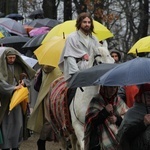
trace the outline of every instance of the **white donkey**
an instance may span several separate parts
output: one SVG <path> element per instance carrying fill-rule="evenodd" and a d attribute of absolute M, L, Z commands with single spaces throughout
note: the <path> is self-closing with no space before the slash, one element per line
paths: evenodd
<path fill-rule="evenodd" d="M 90 86 L 88 87 L 82 87 L 83 91 L 82 92 L 80 88 L 77 89 L 75 96 L 72 101 L 69 110 L 70 108 L 71 117 L 72 121 L 72 125 L 74 129 L 77 140 L 79 145 L 78 149 L 83 150 L 84 150 L 84 140 L 83 142 L 84 135 L 84 131 L 85 115 L 89 104 L 92 98 L 97 94 L 99 90 L 99 86 Z M 107 48 L 105 47 L 99 47 L 100 57 L 97 57 L 97 62 L 104 63 L 114 63 L 114 59 L 111 57 L 109 52 Z M 91 62 L 90 63 L 91 66 L 88 67 L 91 67 L 93 63 L 93 59 L 90 59 Z"/>
<path fill-rule="evenodd" d="M 88 107 L 88 105 L 90 101 L 95 94 L 97 94 L 99 88 L 97 87 L 99 86 L 92 86 L 88 87 L 83 87 L 84 92 L 83 92 L 79 89 L 78 88 L 76 94 L 71 103 L 68 112 L 69 112 L 71 116 L 71 120 L 72 126 L 74 130 L 73 134 L 69 134 L 70 140 L 71 140 L 72 148 L 74 150 L 83 150 L 84 148 L 84 140 L 83 142 L 84 134 L 84 130 L 85 114 Z M 100 47 L 91 55 L 90 54 L 89 64 L 89 68 L 92 67 L 95 60 L 96 58 L 96 62 L 105 63 L 114 63 L 114 59 L 111 57 L 107 47 Z M 55 89 L 58 89 L 55 87 L 57 87 L 60 88 L 63 92 L 62 88 L 67 88 L 67 86 L 58 85 L 60 84 L 60 82 L 61 82 L 66 84 L 67 83 L 62 81 L 64 80 L 60 80 L 58 83 L 59 79 L 61 78 L 57 78 L 51 85 L 52 89 L 54 89 L 55 92 L 50 93 L 53 95 L 52 93 L 57 97 L 59 95 L 61 95 L 62 94 L 58 92 L 60 91 Z M 60 114 L 64 114 L 63 113 L 59 114 L 56 114 L 55 117 L 58 123 L 59 121 L 63 119 L 59 117 L 62 115 Z M 61 98 L 60 98 L 53 100 L 52 96 L 50 99 L 50 102 L 53 102 L 52 101 L 57 103 Z M 50 107 L 48 108 L 52 109 L 51 113 L 53 111 L 55 115 L 55 111 L 53 108 L 55 107 L 51 107 L 51 105 L 49 105 Z M 59 110 L 59 108 L 60 107 L 56 106 L 56 110 Z M 60 130 L 64 130 L 62 126 Z M 96 56 L 95 57 L 95 52 L 98 55 Z M 66 139 L 62 137 L 61 139 L 65 139 L 64 140 Z M 56 85 L 57 81 L 58 82 L 57 86 Z M 58 126 L 60 127 L 61 125 L 59 124 Z M 54 129 L 56 129 L 55 126 Z M 55 125 L 57 126 L 56 123 Z M 70 113 L 69 111 L 70 109 Z M 58 133 L 57 131 L 56 133 Z M 71 127 L 71 124 L 70 125 Z"/>

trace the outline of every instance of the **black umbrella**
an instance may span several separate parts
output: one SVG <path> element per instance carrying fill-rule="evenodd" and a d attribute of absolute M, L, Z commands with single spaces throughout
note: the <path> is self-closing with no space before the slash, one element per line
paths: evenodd
<path fill-rule="evenodd" d="M 41 43 L 47 34 L 48 33 L 44 34 L 33 37 L 27 42 L 23 45 L 22 49 L 25 50 L 29 50 L 27 49 L 34 50 L 40 46 L 41 44 Z"/>
<path fill-rule="evenodd" d="M 92 86 L 95 81 L 101 76 L 103 75 L 108 71 L 118 65 L 119 64 L 112 63 L 114 64 L 102 63 L 104 64 L 100 64 L 92 67 L 88 69 L 82 70 L 84 71 L 80 71 L 76 73 L 75 73 L 71 79 L 68 84 L 69 87 L 79 87 Z"/>
<path fill-rule="evenodd" d="M 43 19 L 36 19 L 28 23 L 29 26 L 36 27 L 43 27 L 43 26 L 47 27 L 52 28 L 57 25 L 60 24 L 60 21 L 53 19 L 45 18 Z"/>
<path fill-rule="evenodd" d="M 4 17 L 13 19 L 17 21 L 19 20 L 23 20 L 25 18 L 21 15 L 16 13 L 10 13 L 12 14 L 8 14 L 8 15 Z"/>
<path fill-rule="evenodd" d="M 44 18 L 44 14 L 43 10 L 39 9 L 38 9 L 34 11 L 28 16 L 28 17 L 32 19 L 43 18 Z"/>
<path fill-rule="evenodd" d="M 15 49 L 22 53 L 22 50 L 21 49 L 24 44 L 29 40 L 31 39 L 29 37 L 17 36 L 8 36 L 10 37 L 5 37 L 0 39 L 0 44 L 4 46 L 16 48 Z"/>

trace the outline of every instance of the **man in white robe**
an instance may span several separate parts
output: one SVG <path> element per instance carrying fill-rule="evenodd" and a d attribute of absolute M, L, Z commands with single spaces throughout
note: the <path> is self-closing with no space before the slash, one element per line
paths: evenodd
<path fill-rule="evenodd" d="M 82 70 L 90 67 L 89 65 L 89 61 L 90 55 L 95 54 L 99 54 L 98 51 L 98 47 L 102 46 L 101 45 L 96 37 L 93 36 L 92 33 L 94 30 L 93 20 L 90 15 L 89 13 L 81 13 L 78 17 L 76 23 L 76 25 L 77 31 L 74 32 L 69 35 L 66 40 L 65 46 L 60 59 L 59 66 L 62 71 L 64 74 L 66 80 L 69 80 L 73 74 L 80 70 Z"/>

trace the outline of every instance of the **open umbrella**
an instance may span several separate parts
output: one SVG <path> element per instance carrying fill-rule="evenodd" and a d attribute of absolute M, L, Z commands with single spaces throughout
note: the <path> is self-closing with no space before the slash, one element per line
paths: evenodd
<path fill-rule="evenodd" d="M 102 64 L 100 64 L 92 67 L 88 69 L 83 70 L 76 73 L 75 73 L 71 79 L 68 84 L 69 87 L 79 87 L 92 86 L 94 81 L 95 81 L 101 76 L 111 69 L 118 65 L 119 64 L 113 63 L 112 64 L 110 63 L 111 64 L 107 63 L 108 64 L 104 63 Z"/>
<path fill-rule="evenodd" d="M 34 53 L 36 56 L 38 60 L 39 64 L 48 65 L 55 66 L 53 67 L 58 67 L 58 64 L 60 57 L 61 54 L 65 43 L 65 39 L 61 37 L 55 37 L 51 39 L 47 42 L 43 44 L 38 48 L 34 51 Z"/>
<path fill-rule="evenodd" d="M 33 68 L 36 64 L 38 62 L 37 59 L 32 58 L 22 55 L 21 54 L 22 59 L 31 67 Z"/>
<path fill-rule="evenodd" d="M 4 17 L 9 18 L 16 20 L 16 21 L 21 20 L 23 20 L 25 18 L 21 15 L 16 13 L 13 13 L 9 14 Z"/>
<path fill-rule="evenodd" d="M 0 25 L 0 31 L 3 36 L 0 37 L 8 37 L 12 35 L 5 29 L 5 28 Z"/>
<path fill-rule="evenodd" d="M 31 39 L 29 37 L 17 36 L 8 36 L 10 37 L 5 37 L 0 39 L 0 44 L 4 46 L 16 48 L 15 49 L 22 53 L 21 49 L 24 44 Z"/>
<path fill-rule="evenodd" d="M 36 28 L 32 29 L 29 33 L 30 37 L 33 37 L 38 35 L 42 35 L 47 33 L 51 30 L 50 29 L 49 27 L 39 27 L 41 28 Z"/>
<path fill-rule="evenodd" d="M 0 26 L 2 26 L 11 33 L 14 34 L 22 36 L 28 36 L 26 31 L 21 23 L 9 18 L 0 18 Z"/>
<path fill-rule="evenodd" d="M 32 19 L 43 18 L 44 18 L 44 14 L 43 10 L 39 9 L 35 10 L 34 11 L 30 13 L 28 17 Z"/>
<path fill-rule="evenodd" d="M 23 45 L 22 49 L 25 50 L 29 50 L 27 49 L 34 50 L 40 46 L 43 40 L 47 34 L 48 33 L 44 34 L 33 37 Z"/>
<path fill-rule="evenodd" d="M 133 85 L 137 85 L 146 83 L 150 82 L 150 59 L 148 58 L 143 58 L 137 57 L 139 58 L 136 58 L 118 65 L 106 73 L 102 76 L 96 81 L 95 80 L 94 85 L 98 85 L 113 86 L 118 86 Z"/>
<path fill-rule="evenodd" d="M 64 32 L 64 34 L 69 34 L 74 31 L 76 31 L 76 26 L 75 28 L 76 20 L 68 20 L 70 21 L 65 21 L 65 22 L 55 26 L 56 27 L 52 28 L 45 38 L 42 43 L 43 43 L 49 40 L 50 39 L 55 36 L 62 36 Z M 94 28 L 95 34 L 94 34 L 100 41 L 108 38 L 113 37 L 113 35 L 105 26 L 100 23 L 96 21 L 94 21 Z"/>
<path fill-rule="evenodd" d="M 23 102 L 23 103 L 22 107 L 24 112 L 25 112 L 27 107 L 25 107 L 29 100 L 28 98 L 29 94 L 28 88 L 27 87 L 23 87 L 20 89 L 16 90 L 13 94 L 12 98 L 11 98 L 9 106 L 9 111 L 11 111 L 14 107 Z"/>
<path fill-rule="evenodd" d="M 37 27 L 43 27 L 43 26 L 47 27 L 52 28 L 57 25 L 61 23 L 57 20 L 48 18 L 44 18 L 42 19 L 36 19 L 28 23 L 29 26 L 35 27 L 39 28 Z"/>
<path fill-rule="evenodd" d="M 128 53 L 128 54 L 131 53 L 135 54 L 145 52 L 150 52 L 150 36 L 145 36 L 147 37 L 142 38 L 135 43 L 131 48 Z"/>

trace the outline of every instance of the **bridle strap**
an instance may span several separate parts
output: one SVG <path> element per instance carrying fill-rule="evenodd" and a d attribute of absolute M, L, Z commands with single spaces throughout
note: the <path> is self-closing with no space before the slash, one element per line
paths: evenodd
<path fill-rule="evenodd" d="M 93 66 L 97 65 L 103 63 L 101 62 L 97 62 L 96 58 L 99 57 L 103 57 L 99 54 L 98 54 L 94 56 L 94 59 Z"/>

